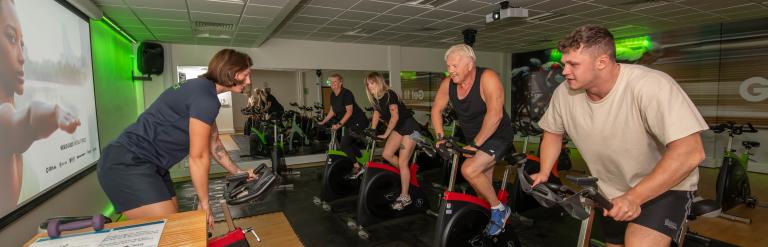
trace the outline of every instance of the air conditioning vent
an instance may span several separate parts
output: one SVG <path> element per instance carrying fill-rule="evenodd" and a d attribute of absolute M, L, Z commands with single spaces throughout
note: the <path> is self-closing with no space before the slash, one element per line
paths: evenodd
<path fill-rule="evenodd" d="M 403 4 L 414 6 L 429 8 L 438 8 L 454 0 L 412 0 L 407 2 Z"/>
<path fill-rule="evenodd" d="M 234 24 L 221 23 L 209 22 L 199 21 L 195 21 L 195 29 L 197 30 L 210 31 L 230 31 L 234 30 Z"/>

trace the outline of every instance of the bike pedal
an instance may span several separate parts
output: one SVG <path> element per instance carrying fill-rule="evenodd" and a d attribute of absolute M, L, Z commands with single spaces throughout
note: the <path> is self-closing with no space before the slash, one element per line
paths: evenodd
<path fill-rule="evenodd" d="M 256 234 L 255 230 L 251 227 L 249 227 L 245 229 L 244 228 L 243 233 L 249 233 L 251 234 L 256 238 L 257 242 L 261 242 L 261 241 L 260 237 Z"/>

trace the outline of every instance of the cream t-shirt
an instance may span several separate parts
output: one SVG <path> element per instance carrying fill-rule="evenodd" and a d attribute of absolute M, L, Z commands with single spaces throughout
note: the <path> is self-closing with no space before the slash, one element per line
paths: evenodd
<path fill-rule="evenodd" d="M 589 100 L 585 90 L 571 90 L 567 83 L 562 83 L 554 92 L 548 109 L 539 122 L 540 127 L 548 132 L 561 134 L 567 133 L 585 160 L 592 175 L 598 178 L 598 187 L 609 198 L 617 197 L 625 193 L 650 174 L 662 157 L 668 143 L 709 128 L 695 106 L 679 85 L 666 73 L 648 68 L 640 65 L 620 64 L 620 74 L 613 88 L 604 98 L 596 102 Z M 698 182 L 698 168 L 671 190 L 696 191 Z"/>

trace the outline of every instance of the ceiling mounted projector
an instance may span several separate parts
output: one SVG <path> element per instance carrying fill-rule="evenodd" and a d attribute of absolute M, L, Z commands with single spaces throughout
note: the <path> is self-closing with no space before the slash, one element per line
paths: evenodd
<path fill-rule="evenodd" d="M 486 23 L 489 23 L 509 18 L 528 18 L 528 9 L 523 8 L 519 7 L 509 7 L 509 1 L 503 1 L 499 3 L 500 9 L 494 11 L 486 15 Z"/>

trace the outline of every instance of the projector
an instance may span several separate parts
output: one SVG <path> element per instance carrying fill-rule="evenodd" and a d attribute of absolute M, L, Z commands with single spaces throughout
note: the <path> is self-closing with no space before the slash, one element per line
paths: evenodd
<path fill-rule="evenodd" d="M 504 8 L 495 11 L 487 15 L 486 16 L 486 23 L 490 23 L 496 21 L 508 18 L 526 18 L 529 16 L 528 9 L 522 8 Z"/>

